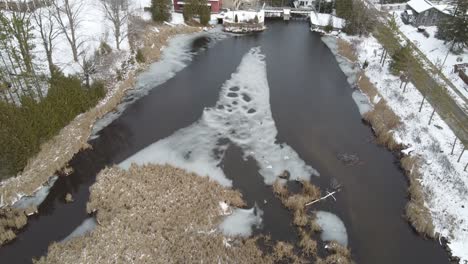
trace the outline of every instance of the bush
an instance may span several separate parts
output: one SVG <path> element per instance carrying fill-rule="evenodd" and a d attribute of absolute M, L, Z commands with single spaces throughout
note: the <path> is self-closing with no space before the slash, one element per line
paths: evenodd
<path fill-rule="evenodd" d="M 397 76 L 402 72 L 407 72 L 409 69 L 411 65 L 410 63 L 413 58 L 412 59 L 411 52 L 411 48 L 409 45 L 405 45 L 405 46 L 397 50 L 392 56 L 392 60 L 390 64 L 390 69 L 391 73 Z"/>
<path fill-rule="evenodd" d="M 112 49 L 109 44 L 108 45 L 105 41 L 101 41 L 100 45 L 98 51 L 99 49 L 99 55 L 104 55 L 108 54 L 112 52 Z"/>
<path fill-rule="evenodd" d="M 92 84 L 89 89 L 85 88 L 78 77 L 66 77 L 61 74 L 55 74 L 50 81 L 50 87 L 47 95 L 42 101 L 38 102 L 28 97 L 21 98 L 21 107 L 10 103 L 0 102 L 0 146 L 0 167 L 4 168 L 4 173 L 9 176 L 15 175 L 23 169 L 30 158 L 39 152 L 41 144 L 54 136 L 66 125 L 79 114 L 87 110 L 96 104 L 100 98 L 104 96 L 105 92 L 103 84 L 99 82 Z M 0 178 L 5 177 L 5 175 L 0 175 Z"/>
<path fill-rule="evenodd" d="M 209 23 L 211 14 L 210 9 L 205 7 L 202 7 L 200 10 L 200 15 L 199 13 L 200 18 L 200 22 L 201 24 L 206 26 Z"/>
<path fill-rule="evenodd" d="M 151 8 L 152 20 L 156 22 L 162 22 L 171 20 L 172 15 L 171 12 L 171 1 L 167 0 L 152 0 L 151 3 Z"/>
<path fill-rule="evenodd" d="M 135 58 L 138 63 L 143 63 L 145 62 L 145 58 L 141 49 L 138 49 L 136 54 Z"/>

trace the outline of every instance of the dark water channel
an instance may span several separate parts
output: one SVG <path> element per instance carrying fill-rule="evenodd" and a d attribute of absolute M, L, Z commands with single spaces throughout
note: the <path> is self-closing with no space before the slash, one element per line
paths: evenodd
<path fill-rule="evenodd" d="M 30 263 L 32 257 L 44 255 L 49 244 L 54 241 L 60 241 L 73 231 L 87 217 L 86 204 L 89 194 L 89 186 L 94 182 L 96 174 L 103 168 L 120 162 L 152 143 L 168 136 L 179 129 L 190 125 L 200 118 L 204 108 L 215 105 L 221 85 L 235 70 L 244 54 L 252 47 L 260 46 L 266 59 L 272 113 L 279 133 L 276 141 L 286 143 L 294 149 L 305 162 L 319 171 L 322 176 L 311 179 L 323 188 L 328 187 L 332 178 L 343 184 L 343 190 L 336 195 L 337 201 L 330 199 L 314 206 L 313 210 L 325 210 L 337 214 L 345 223 L 353 256 L 357 263 L 370 264 L 420 263 L 435 264 L 448 263 L 447 253 L 436 242 L 425 240 L 415 234 L 403 217 L 404 207 L 407 200 L 407 183 L 397 164 L 395 157 L 388 151 L 372 143 L 373 136 L 370 128 L 361 123 L 359 112 L 352 99 L 351 90 L 331 53 L 317 35 L 308 31 L 308 25 L 304 22 L 292 22 L 272 21 L 267 24 L 269 29 L 261 34 L 239 37 L 231 37 L 219 42 L 195 56 L 192 63 L 174 77 L 128 107 L 122 116 L 100 132 L 99 137 L 91 142 L 93 148 L 78 153 L 69 164 L 74 168 L 74 173 L 67 177 L 60 177 L 47 198 L 39 208 L 40 214 L 30 218 L 27 226 L 13 243 L 0 248 L 0 263 Z M 239 148 L 228 148 L 222 165 L 226 175 L 234 180 L 234 186 L 241 189 L 251 206 L 255 201 L 264 211 L 264 232 L 271 234 L 273 238 L 294 241 L 297 235 L 288 222 L 290 215 L 273 196 L 270 187 L 264 186 L 253 159 L 242 160 Z M 348 166 L 336 158 L 341 153 L 356 154 L 361 161 L 360 165 Z M 193 43 L 195 50 L 206 45 L 207 41 L 202 38 Z M 69 191 L 76 201 L 65 205 L 64 197 Z"/>

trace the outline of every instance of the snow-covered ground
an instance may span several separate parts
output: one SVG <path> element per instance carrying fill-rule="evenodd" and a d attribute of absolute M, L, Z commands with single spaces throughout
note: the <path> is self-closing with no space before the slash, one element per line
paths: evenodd
<path fill-rule="evenodd" d="M 455 135 L 436 112 L 430 126 L 428 124 L 433 108 L 426 101 L 420 113 L 418 112 L 423 96 L 410 82 L 405 93 L 401 91 L 399 78 L 391 74 L 386 65 L 383 69 L 379 63 L 382 47 L 374 37 L 360 38 L 355 38 L 359 42 L 357 49 L 359 61 L 369 61 L 369 66 L 366 70 L 366 74 L 390 107 L 402 120 L 404 127 L 394 132 L 396 140 L 409 147 L 406 152 L 414 156 L 419 156 L 423 162 L 420 170 L 422 174 L 421 182 L 426 199 L 426 205 L 429 209 L 432 216 L 436 232 L 449 240 L 448 245 L 453 255 L 460 258 L 462 263 L 468 262 L 468 173 L 463 170 L 468 161 L 468 153 L 463 154 L 460 163 L 457 160 L 462 150 L 462 145 L 458 142 L 453 155 L 450 154 Z M 339 65 L 346 74 L 354 74 L 350 62 L 338 55 Z M 338 51 L 335 37 L 323 37 L 324 41 L 336 55 Z M 369 98 L 368 103 L 375 103 L 381 98 Z M 354 84 L 356 76 L 350 76 L 349 81 Z M 350 41 L 354 38 L 343 35 L 341 37 Z"/>
<path fill-rule="evenodd" d="M 77 11 L 76 15 L 79 22 L 76 30 L 76 34 L 79 45 L 78 49 L 79 57 L 79 61 L 75 63 L 70 46 L 65 35 L 61 34 L 54 40 L 53 61 L 65 74 L 73 74 L 82 72 L 82 59 L 91 57 L 99 47 L 101 42 L 105 42 L 114 50 L 116 50 L 116 44 L 113 33 L 113 27 L 110 21 L 106 17 L 101 1 L 87 0 L 70 0 L 70 5 Z M 31 19 L 34 27 L 35 42 L 35 48 L 33 52 L 36 57 L 35 63 L 39 66 L 40 72 L 48 73 L 46 54 L 39 33 L 37 29 L 39 28 L 34 19 Z M 111 68 L 117 68 L 129 57 L 129 45 L 127 37 L 128 29 L 128 20 L 123 20 L 122 31 L 123 38 L 120 44 L 120 48 L 121 52 Z M 146 20 L 151 20 L 151 13 L 145 12 L 142 8 L 150 6 L 151 2 L 148 0 L 129 0 L 128 14 L 139 16 Z M 172 20 L 167 22 L 173 25 L 184 24 L 182 14 L 177 13 L 173 13 Z M 41 12 L 47 16 L 47 9 L 54 10 L 53 6 L 40 8 L 36 13 Z M 57 22 L 53 20 L 55 29 L 58 29 Z M 65 14 L 62 14 L 62 18 L 66 20 Z M 63 5 L 63 1 L 59 1 L 59 5 Z M 43 21 L 47 24 L 49 21 Z"/>
<path fill-rule="evenodd" d="M 446 43 L 442 40 L 435 38 L 437 30 L 437 26 L 425 27 L 430 36 L 427 38 L 421 33 L 417 31 L 417 28 L 411 25 L 405 25 L 402 21 L 400 15 L 401 12 L 395 12 L 394 16 L 402 33 L 416 45 L 436 67 L 441 66 L 448 52 L 448 56 L 444 65 L 443 66 L 443 73 L 456 87 L 465 98 L 468 99 L 468 84 L 465 84 L 463 80 L 459 77 L 457 73 L 454 73 L 454 69 L 453 65 L 463 63 L 468 63 L 468 50 L 466 47 L 462 53 L 457 55 L 447 51 L 450 47 L 451 43 Z"/>

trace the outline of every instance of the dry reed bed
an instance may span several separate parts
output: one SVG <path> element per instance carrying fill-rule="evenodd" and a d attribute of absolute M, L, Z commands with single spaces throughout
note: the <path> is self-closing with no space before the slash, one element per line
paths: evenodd
<path fill-rule="evenodd" d="M 1 201 L 5 207 L 9 207 L 17 200 L 19 195 L 31 195 L 46 182 L 53 175 L 62 169 L 67 170 L 68 163 L 76 153 L 90 147 L 87 142 L 92 130 L 92 127 L 95 122 L 106 114 L 112 111 L 121 101 L 125 95 L 126 91 L 133 88 L 135 83 L 135 74 L 145 69 L 153 62 L 159 60 L 161 53 L 161 49 L 171 37 L 180 34 L 192 33 L 200 31 L 200 28 L 181 26 L 174 27 L 163 25 L 158 26 L 159 34 L 154 31 L 154 24 L 146 25 L 145 30 L 141 31 L 138 37 L 144 39 L 144 49 L 143 53 L 146 59 L 146 63 L 139 64 L 136 69 L 127 73 L 124 81 L 116 83 L 112 81 L 106 85 L 108 89 L 106 97 L 93 108 L 79 115 L 69 124 L 60 131 L 59 134 L 43 144 L 40 151 L 35 157 L 31 158 L 22 173 L 15 177 L 10 178 L 0 183 L 0 191 Z M 0 236 L 5 235 L 12 239 L 11 232 L 5 234 L 0 229 Z M 0 245 L 4 244 L 0 238 Z"/>
<path fill-rule="evenodd" d="M 276 259 L 294 263 L 309 263 L 312 257 L 316 261 L 312 263 L 333 264 L 347 264 L 352 262 L 350 250 L 342 246 L 335 242 L 330 242 L 325 246 L 329 255 L 322 259 L 317 254 L 318 243 L 311 236 L 322 231 L 319 225 L 316 223 L 314 215 L 310 216 L 307 214 L 306 207 L 307 203 L 318 199 L 322 196 L 319 188 L 307 181 L 301 181 L 301 192 L 294 194 L 290 193 L 284 181 L 277 179 L 274 183 L 272 187 L 275 194 L 281 201 L 283 205 L 293 213 L 293 223 L 299 231 L 299 239 L 298 244 L 300 255 L 297 254 L 293 245 L 279 241 L 275 246 L 273 251 Z"/>
<path fill-rule="evenodd" d="M 392 132 L 402 127 L 402 123 L 399 117 L 388 106 L 383 98 L 379 94 L 377 90 L 363 71 L 361 71 L 358 86 L 368 97 L 372 99 L 378 96 L 382 99 L 376 104 L 374 104 L 374 109 L 364 115 L 363 119 L 371 125 L 376 136 L 376 142 L 386 147 L 392 151 L 400 151 L 405 147 L 396 142 Z M 404 170 L 409 182 L 408 192 L 410 200 L 406 206 L 405 213 L 408 220 L 418 233 L 432 238 L 435 236 L 434 232 L 434 228 L 429 210 L 424 203 L 425 199 L 423 189 L 420 182 L 421 175 L 419 170 L 420 166 L 420 162 L 416 157 L 408 156 L 401 157 L 401 166 Z M 357 58 L 356 53 L 351 44 L 341 39 L 338 39 L 339 54 L 347 58 L 353 62 L 357 62 Z"/>
<path fill-rule="evenodd" d="M 98 226 L 87 235 L 62 243 L 54 243 L 49 248 L 47 256 L 40 259 L 37 263 L 202 263 L 230 262 L 235 263 L 274 263 L 273 256 L 264 255 L 258 248 L 256 238 L 245 239 L 235 238 L 229 241 L 230 246 L 225 245 L 225 237 L 216 230 L 222 219 L 219 202 L 224 201 L 233 206 L 244 206 L 240 193 L 223 187 L 205 177 L 201 177 L 183 170 L 168 166 L 155 165 L 137 166 L 133 165 L 128 171 L 115 167 L 105 169 L 98 174 L 96 183 L 91 187 L 90 201 L 87 206 L 88 212 L 96 212 Z"/>

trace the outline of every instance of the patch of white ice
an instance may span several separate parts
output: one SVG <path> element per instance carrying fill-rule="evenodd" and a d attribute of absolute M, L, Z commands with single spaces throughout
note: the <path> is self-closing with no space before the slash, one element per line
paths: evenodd
<path fill-rule="evenodd" d="M 251 235 L 253 230 L 254 226 L 258 228 L 262 222 L 262 216 L 263 212 L 257 207 L 249 209 L 235 209 L 232 214 L 226 217 L 219 227 L 222 233 L 227 236 L 238 236 L 247 237 Z"/>
<path fill-rule="evenodd" d="M 243 149 L 245 157 L 250 156 L 256 159 L 260 168 L 259 172 L 264 178 L 265 184 L 272 184 L 278 175 L 286 170 L 290 172 L 290 179 L 303 179 L 308 180 L 312 174 L 319 175 L 317 171 L 306 164 L 289 145 L 276 143 L 277 130 L 271 113 L 269 97 L 269 90 L 266 73 L 266 66 L 259 48 L 252 48 L 243 58 L 236 73 L 232 74 L 231 79 L 225 82 L 221 88 L 220 97 L 215 107 L 205 109 L 200 120 L 188 127 L 179 130 L 169 137 L 156 142 L 137 153 L 120 164 L 121 168 L 128 168 L 132 163 L 141 164 L 153 163 L 160 164 L 169 164 L 203 176 L 207 175 L 221 184 L 227 186 L 231 186 L 231 181 L 227 179 L 219 165 L 219 164 L 230 141 Z"/>
<path fill-rule="evenodd" d="M 90 217 L 86 219 L 76 228 L 76 229 L 60 242 L 65 242 L 70 240 L 76 237 L 79 237 L 84 235 L 90 232 L 96 227 L 97 223 L 94 217 Z"/>
<path fill-rule="evenodd" d="M 52 176 L 45 185 L 41 186 L 32 196 L 25 196 L 21 197 L 18 201 L 13 204 L 13 207 L 20 209 L 26 209 L 32 207 L 32 206 L 37 207 L 45 200 L 51 189 L 58 178 L 57 176 Z"/>
<path fill-rule="evenodd" d="M 352 97 L 354 101 L 358 107 L 359 111 L 362 116 L 373 109 L 373 107 L 369 100 L 367 96 L 362 93 L 362 92 L 358 90 L 354 90 L 352 94 Z"/>
<path fill-rule="evenodd" d="M 316 214 L 317 219 L 316 220 L 317 224 L 322 228 L 321 239 L 324 241 L 335 241 L 344 246 L 347 246 L 348 240 L 346 229 L 343 223 L 339 217 L 334 214 L 328 212 L 322 211 L 317 211 Z"/>

